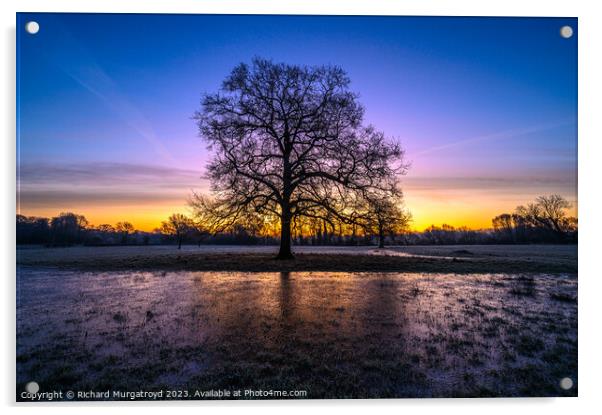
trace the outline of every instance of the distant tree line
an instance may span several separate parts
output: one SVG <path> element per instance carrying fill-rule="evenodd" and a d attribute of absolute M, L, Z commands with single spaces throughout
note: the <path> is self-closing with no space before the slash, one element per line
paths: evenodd
<path fill-rule="evenodd" d="M 51 218 L 17 215 L 16 224 L 17 244 L 41 244 L 51 246 L 67 246 L 79 244 L 88 245 L 116 245 L 139 244 L 158 243 L 157 234 L 135 230 L 132 224 L 128 222 L 119 222 L 115 225 L 103 224 L 96 226 L 90 225 L 88 221 L 84 216 L 69 212 L 64 212 Z"/>
<path fill-rule="evenodd" d="M 179 248 L 184 244 L 253 244 L 262 243 L 277 244 L 277 238 L 266 238 L 253 234 L 251 230 L 238 226 L 226 232 L 211 235 L 193 220 L 182 214 L 173 214 L 156 229 L 151 232 L 138 230 L 129 222 L 125 221 L 116 223 L 115 225 L 103 224 L 97 226 L 91 225 L 84 216 L 69 212 L 64 212 L 53 218 L 16 215 L 16 244 L 32 244 L 50 246 L 69 246 L 76 245 L 97 246 L 120 245 L 150 245 L 175 244 Z"/>
<path fill-rule="evenodd" d="M 520 243 L 535 242 L 548 243 L 552 242 L 561 243 L 577 243 L 578 221 L 576 217 L 568 217 L 566 211 L 572 207 L 569 201 L 558 195 L 539 196 L 534 202 L 524 206 L 518 206 L 514 213 L 505 213 L 497 216 L 493 219 L 492 223 L 496 239 L 504 243 Z"/>
<path fill-rule="evenodd" d="M 410 232 L 403 235 L 404 243 L 411 245 L 494 244 L 556 243 L 577 243 L 578 237 L 578 218 L 568 216 L 567 212 L 572 206 L 570 202 L 558 195 L 539 196 L 534 202 L 527 205 L 518 206 L 513 213 L 502 213 L 492 219 L 492 229 L 472 230 L 465 227 L 455 227 L 448 225 L 437 226 L 433 225 L 421 232 Z"/>
<path fill-rule="evenodd" d="M 566 215 L 571 206 L 567 200 L 557 195 L 538 197 L 534 202 L 524 206 L 518 206 L 513 213 L 503 213 L 492 219 L 492 228 L 477 230 L 449 225 L 431 226 L 420 232 L 410 230 L 411 215 L 407 211 L 391 201 L 382 201 L 366 209 L 367 214 L 350 223 L 340 220 L 334 215 L 314 218 L 296 217 L 291 224 L 291 244 L 297 245 L 411 245 L 490 244 L 551 243 L 576 243 L 578 234 L 577 218 Z M 191 217 L 177 213 L 172 215 L 152 232 L 136 230 L 131 223 L 124 221 L 114 225 L 104 224 L 91 226 L 84 216 L 73 213 L 62 213 L 52 218 L 16 216 L 17 244 L 38 244 L 50 246 L 88 245 L 92 246 L 113 245 L 146 245 L 173 244 L 180 248 L 183 244 L 250 245 L 279 245 L 279 219 L 268 215 L 242 214 L 237 221 L 225 225 L 221 224 L 217 230 L 212 225 L 215 213 L 207 210 L 212 203 L 198 196 L 191 203 L 195 210 Z"/>

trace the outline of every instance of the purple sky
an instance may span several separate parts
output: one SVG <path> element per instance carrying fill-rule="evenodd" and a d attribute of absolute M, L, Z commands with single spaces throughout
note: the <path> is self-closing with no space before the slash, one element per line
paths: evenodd
<path fill-rule="evenodd" d="M 489 227 L 492 217 L 544 194 L 559 193 L 576 204 L 577 156 L 577 21 L 569 18 L 476 18 L 255 16 L 37 14 L 18 14 L 18 160 L 20 184 L 20 214 L 53 216 L 64 210 L 86 215 L 95 224 L 129 220 L 141 229 L 152 229 L 173 211 L 187 212 L 186 200 L 192 189 L 207 190 L 207 184 L 200 179 L 209 155 L 191 118 L 203 92 L 215 92 L 234 65 L 257 56 L 294 64 L 336 64 L 346 69 L 366 109 L 366 121 L 401 141 L 412 167 L 403 181 L 407 204 L 414 217 L 414 227 L 421 229 L 433 223 Z M 40 32 L 32 36 L 21 30 L 29 19 L 40 22 Z M 575 35 L 568 40 L 559 36 L 561 26 L 572 25 Z"/>

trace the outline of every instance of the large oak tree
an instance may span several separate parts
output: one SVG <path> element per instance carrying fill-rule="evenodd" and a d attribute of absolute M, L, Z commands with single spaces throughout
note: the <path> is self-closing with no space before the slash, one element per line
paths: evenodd
<path fill-rule="evenodd" d="M 207 168 L 207 175 L 212 184 L 213 200 L 210 208 L 222 225 L 232 224 L 240 217 L 251 214 L 262 214 L 279 217 L 281 237 L 278 258 L 283 259 L 291 258 L 291 221 L 298 216 L 314 218 L 330 215 L 342 221 L 353 221 L 358 200 L 366 195 L 400 196 L 397 175 L 404 172 L 403 151 L 399 145 L 371 126 L 362 125 L 364 110 L 358 101 L 358 96 L 349 89 L 350 80 L 341 68 L 334 66 L 318 66 L 314 67 L 280 64 L 257 58 L 249 65 L 243 63 L 235 67 L 225 80 L 220 91 L 203 97 L 201 110 L 195 114 L 201 136 L 206 140 L 214 155 Z M 200 204 L 206 207 L 206 200 L 199 200 Z"/>

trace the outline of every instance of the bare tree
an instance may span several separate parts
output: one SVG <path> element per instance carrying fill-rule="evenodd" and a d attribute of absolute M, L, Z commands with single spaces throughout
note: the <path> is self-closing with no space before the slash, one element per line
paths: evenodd
<path fill-rule="evenodd" d="M 115 228 L 112 225 L 108 224 L 101 224 L 96 227 L 97 231 L 104 233 L 109 233 L 107 234 L 113 233 L 115 232 Z"/>
<path fill-rule="evenodd" d="M 516 214 L 523 218 L 528 225 L 545 229 L 552 232 L 562 238 L 576 226 L 576 219 L 567 217 L 566 211 L 572 207 L 571 203 L 559 195 L 551 195 L 549 196 L 541 196 L 536 199 L 535 203 L 531 203 L 526 206 L 519 206 L 516 210 Z"/>
<path fill-rule="evenodd" d="M 502 242 L 551 241 L 558 241 L 569 242 L 577 238 L 577 218 L 568 216 L 568 210 L 572 207 L 571 203 L 559 195 L 539 196 L 534 202 L 525 205 L 518 206 L 512 214 L 504 213 L 493 218 L 492 223 L 495 234 Z"/>
<path fill-rule="evenodd" d="M 364 226 L 368 233 L 374 235 L 378 235 L 379 244 L 379 248 L 384 248 L 385 235 L 393 235 L 398 234 L 408 230 L 411 219 L 411 215 L 403 207 L 401 197 L 390 197 L 388 194 L 367 198 Z"/>
<path fill-rule="evenodd" d="M 123 245 L 128 243 L 128 238 L 130 233 L 134 231 L 134 227 L 130 222 L 124 221 L 123 222 L 119 222 L 115 225 L 115 229 L 117 232 L 122 234 L 122 241 Z"/>
<path fill-rule="evenodd" d="M 78 242 L 82 242 L 83 236 L 89 223 L 84 216 L 68 212 L 61 212 L 57 217 L 53 217 L 50 221 L 50 232 L 52 245 L 67 245 Z"/>
<path fill-rule="evenodd" d="M 176 213 L 170 216 L 167 221 L 163 221 L 160 228 L 161 232 L 168 235 L 174 236 L 176 240 L 178 245 L 178 249 L 181 249 L 181 247 L 184 237 L 189 233 L 195 229 L 194 222 L 189 218 L 182 214 Z"/>
<path fill-rule="evenodd" d="M 497 216 L 492 219 L 492 223 L 494 231 L 498 234 L 503 241 L 512 242 L 516 242 L 516 237 L 515 233 L 516 226 L 515 219 L 516 215 L 504 213 Z"/>
<path fill-rule="evenodd" d="M 362 125 L 364 109 L 358 102 L 357 95 L 349 90 L 349 79 L 341 68 L 330 66 L 309 67 L 274 63 L 268 60 L 255 58 L 250 66 L 244 63 L 237 66 L 224 82 L 220 92 L 203 96 L 201 110 L 195 114 L 200 133 L 215 153 L 207 169 L 214 197 L 212 209 L 219 212 L 221 226 L 235 223 L 240 216 L 254 212 L 278 217 L 280 224 L 280 242 L 279 259 L 292 258 L 291 245 L 291 224 L 294 218 L 299 216 L 324 218 L 326 213 L 343 221 L 352 221 L 354 200 L 370 193 L 382 193 L 397 194 L 397 174 L 405 172 L 402 148 L 373 127 Z M 192 205 L 206 206 L 206 200 L 193 198 Z"/>

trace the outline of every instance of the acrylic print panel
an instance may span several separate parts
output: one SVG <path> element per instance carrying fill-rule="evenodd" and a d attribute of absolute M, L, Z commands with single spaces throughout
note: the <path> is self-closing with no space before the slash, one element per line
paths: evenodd
<path fill-rule="evenodd" d="M 333 16 L 43 14 L 17 14 L 17 98 L 18 154 L 16 399 L 22 401 L 395 398 L 577 396 L 577 20 L 573 18 L 500 18 Z"/>

